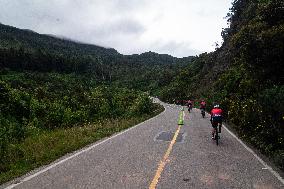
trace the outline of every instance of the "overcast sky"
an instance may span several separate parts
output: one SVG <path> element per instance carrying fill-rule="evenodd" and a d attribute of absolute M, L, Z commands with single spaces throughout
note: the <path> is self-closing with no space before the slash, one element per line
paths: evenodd
<path fill-rule="evenodd" d="M 9 25 L 24 29 L 30 29 L 39 33 L 59 35 L 84 42 L 114 48 L 123 54 L 131 54 L 152 51 L 164 54 L 169 54 L 178 57 L 183 57 L 213 51 L 215 47 L 215 42 L 222 42 L 220 33 L 227 25 L 225 17 L 231 6 L 231 0 L 0 0 L 0 22 Z"/>

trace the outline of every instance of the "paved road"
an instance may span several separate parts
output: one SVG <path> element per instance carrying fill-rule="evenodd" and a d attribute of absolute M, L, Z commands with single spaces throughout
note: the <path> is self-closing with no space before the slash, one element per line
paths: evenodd
<path fill-rule="evenodd" d="M 126 188 L 133 189 L 140 189 L 149 188 L 154 178 L 158 178 L 157 183 L 153 188 L 173 189 L 178 188 L 227 188 L 254 188 L 258 189 L 275 188 L 284 188 L 283 180 L 272 174 L 270 170 L 266 167 L 234 137 L 227 131 L 223 128 L 220 144 L 218 147 L 210 137 L 209 117 L 202 119 L 199 110 L 194 110 L 189 114 L 186 110 L 184 116 L 184 125 L 180 127 L 179 134 L 175 142 L 165 141 L 166 137 L 157 140 L 162 132 L 177 133 L 178 126 L 177 123 L 181 107 L 164 104 L 166 109 L 162 114 L 122 133 L 103 141 L 99 142 L 88 148 L 56 163 L 42 170 L 36 175 L 31 175 L 15 185 L 10 185 L 9 188 L 26 189 L 40 188 L 49 189 L 93 188 L 114 189 Z M 168 152 L 168 157 L 161 168 L 161 162 Z M 172 149 L 168 148 L 172 143 Z"/>

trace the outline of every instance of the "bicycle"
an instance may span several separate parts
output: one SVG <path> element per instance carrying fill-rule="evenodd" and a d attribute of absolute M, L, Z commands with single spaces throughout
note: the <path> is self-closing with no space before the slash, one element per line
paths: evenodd
<path fill-rule="evenodd" d="M 188 110 L 189 114 L 192 109 L 192 105 L 188 105 Z"/>
<path fill-rule="evenodd" d="M 221 133 L 221 123 L 219 122 L 214 122 L 212 123 L 214 130 L 214 140 L 216 141 L 216 145 L 218 146 L 220 138 L 219 133 Z"/>
<path fill-rule="evenodd" d="M 205 116 L 205 111 L 202 107 L 201 112 L 201 114 L 204 119 Z"/>

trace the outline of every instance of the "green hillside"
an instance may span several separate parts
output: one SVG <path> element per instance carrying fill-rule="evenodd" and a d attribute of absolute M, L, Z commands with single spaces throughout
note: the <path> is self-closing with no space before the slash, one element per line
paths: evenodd
<path fill-rule="evenodd" d="M 24 48 L 22 49 L 33 51 L 37 49 L 51 53 L 71 55 L 72 54 L 82 55 L 80 54 L 88 55 L 107 56 L 116 55 L 120 55 L 115 49 L 107 48 L 102 47 L 93 45 L 74 42 L 70 40 L 66 40 L 51 36 L 39 34 L 35 32 L 28 30 L 21 30 L 17 28 L 11 26 L 0 24 L 0 34 L 1 36 L 0 47 L 5 49 L 14 48 Z"/>
<path fill-rule="evenodd" d="M 167 55 L 163 55 L 151 52 L 126 56 L 119 54 L 116 50 L 93 45 L 83 44 L 76 42 L 40 34 L 30 31 L 17 29 L 17 28 L 0 24 L 0 69 L 8 69 L 16 71 L 27 71 L 50 72 L 67 73 L 88 74 L 99 82 L 111 82 L 116 81 L 118 85 L 138 89 L 142 89 L 147 91 L 151 90 L 151 86 L 157 88 L 164 84 L 165 80 L 162 74 L 167 76 L 166 82 L 173 77 L 176 72 L 187 64 L 193 57 L 188 57 L 180 59 Z M 149 76 L 152 77 L 148 81 Z"/>

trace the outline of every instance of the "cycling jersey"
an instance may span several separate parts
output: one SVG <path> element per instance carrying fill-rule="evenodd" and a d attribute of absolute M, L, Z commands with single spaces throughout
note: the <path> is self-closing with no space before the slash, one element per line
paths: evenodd
<path fill-rule="evenodd" d="M 204 101 L 200 103 L 200 109 L 205 109 L 206 105 L 206 101 L 205 103 Z"/>
<path fill-rule="evenodd" d="M 213 110 L 212 108 L 211 115 L 212 117 L 217 116 L 222 116 L 223 111 L 221 110 L 223 109 L 215 108 Z"/>

